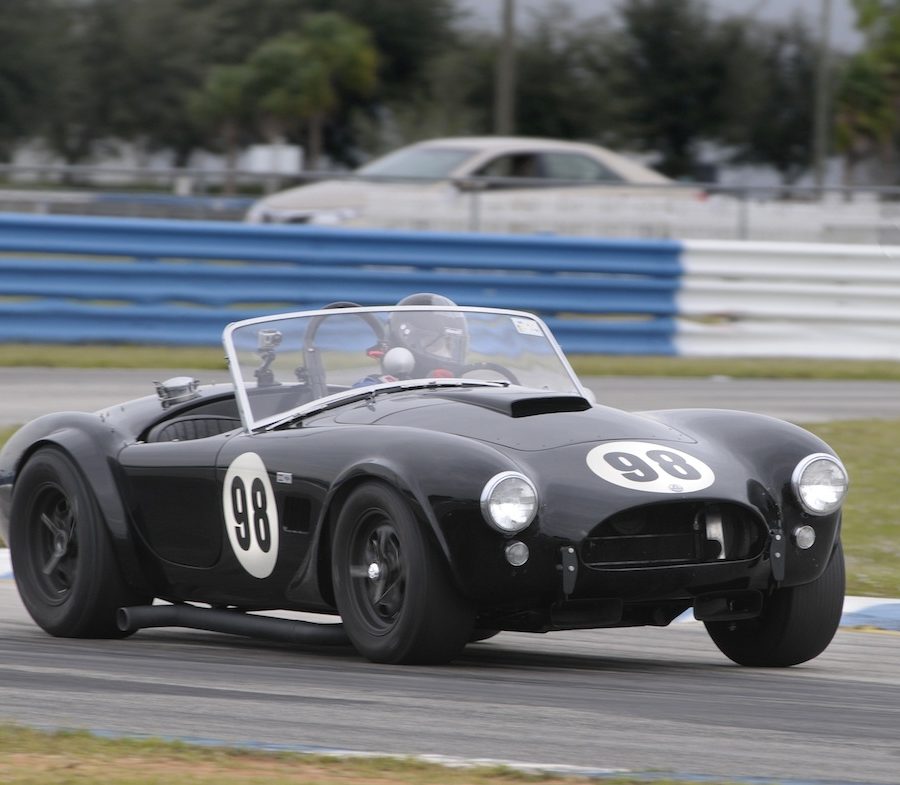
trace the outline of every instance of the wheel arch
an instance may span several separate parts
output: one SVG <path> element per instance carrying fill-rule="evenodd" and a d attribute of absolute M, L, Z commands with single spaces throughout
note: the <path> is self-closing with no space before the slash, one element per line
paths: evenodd
<path fill-rule="evenodd" d="M 722 653 L 737 664 L 754 667 L 790 667 L 815 658 L 827 648 L 840 624 L 846 587 L 845 563 L 842 543 L 838 538 L 833 546 L 826 569 L 812 582 L 778 589 L 770 593 L 759 617 L 732 622 L 724 621 L 706 621 L 705 625 L 710 637 Z"/>
<path fill-rule="evenodd" d="M 112 429 L 103 427 L 94 414 L 69 413 L 65 420 L 45 429 L 44 433 L 31 439 L 14 458 L 16 478 L 30 459 L 42 448 L 54 448 L 69 458 L 94 495 L 123 577 L 133 588 L 143 591 L 150 589 L 142 567 L 126 506 L 114 474 L 115 456 L 124 442 L 122 436 Z"/>
<path fill-rule="evenodd" d="M 331 547 L 335 525 L 345 502 L 357 488 L 371 482 L 385 485 L 400 493 L 406 500 L 420 526 L 429 533 L 449 568 L 450 574 L 456 583 L 456 577 L 449 554 L 449 548 L 434 514 L 421 492 L 404 480 L 402 472 L 390 464 L 378 460 L 357 465 L 343 474 L 332 486 L 321 511 L 318 528 L 318 542 L 316 548 L 316 567 L 319 591 L 322 597 L 331 604 L 335 603 L 331 556 Z"/>
<path fill-rule="evenodd" d="M 811 515 L 803 509 L 793 488 L 792 475 L 800 461 L 814 454 L 831 455 L 839 459 L 834 449 L 820 437 L 800 426 L 759 413 L 711 409 L 682 409 L 649 412 L 645 415 L 682 431 L 697 441 L 697 450 L 705 449 L 711 457 L 726 455 L 736 460 L 737 477 L 746 477 L 747 500 L 766 520 L 772 537 L 780 535 L 784 540 L 780 555 L 781 574 L 774 578 L 780 586 L 797 586 L 815 581 L 825 571 L 842 526 L 843 509 L 824 515 Z M 805 551 L 797 547 L 792 536 L 795 527 L 811 524 L 816 533 L 815 543 Z"/>

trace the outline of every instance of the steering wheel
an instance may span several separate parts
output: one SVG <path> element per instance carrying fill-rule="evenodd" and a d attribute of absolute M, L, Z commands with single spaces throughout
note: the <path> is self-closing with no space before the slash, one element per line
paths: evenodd
<path fill-rule="evenodd" d="M 498 363 L 487 361 L 472 363 L 463 366 L 455 373 L 460 377 L 479 370 L 488 370 L 496 372 L 508 380 L 513 384 L 520 385 L 519 381 L 513 372 L 504 366 Z"/>
<path fill-rule="evenodd" d="M 313 395 L 314 400 L 328 395 L 326 375 L 319 352 L 315 345 L 316 334 L 321 325 L 330 315 L 323 314 L 312 318 L 307 326 L 303 339 L 304 365 L 297 369 L 297 378 L 307 382 Z M 384 345 L 384 328 L 380 321 L 371 313 L 358 313 L 351 315 L 356 316 L 366 323 L 373 332 L 378 346 Z M 356 303 L 341 301 L 326 305 L 323 309 L 335 309 L 355 307 L 360 307 Z"/>

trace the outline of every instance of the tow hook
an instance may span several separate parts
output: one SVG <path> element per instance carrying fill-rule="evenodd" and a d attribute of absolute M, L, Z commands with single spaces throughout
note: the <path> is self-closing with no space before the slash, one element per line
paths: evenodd
<path fill-rule="evenodd" d="M 770 529 L 771 540 L 770 551 L 772 575 L 776 582 L 780 582 L 784 580 L 785 574 L 785 537 L 782 529 Z"/>
<path fill-rule="evenodd" d="M 568 597 L 574 590 L 578 572 L 578 562 L 576 552 L 573 546 L 570 545 L 561 547 L 561 564 L 562 574 L 563 594 Z"/>

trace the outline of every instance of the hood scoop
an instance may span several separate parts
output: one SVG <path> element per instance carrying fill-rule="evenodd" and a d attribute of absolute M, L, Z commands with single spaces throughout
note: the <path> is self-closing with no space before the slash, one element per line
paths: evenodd
<path fill-rule="evenodd" d="M 432 393 L 433 397 L 470 404 L 494 411 L 515 418 L 528 417 L 545 414 L 585 411 L 592 408 L 592 404 L 581 395 L 539 391 L 529 391 L 489 388 L 468 388 L 448 390 Z"/>

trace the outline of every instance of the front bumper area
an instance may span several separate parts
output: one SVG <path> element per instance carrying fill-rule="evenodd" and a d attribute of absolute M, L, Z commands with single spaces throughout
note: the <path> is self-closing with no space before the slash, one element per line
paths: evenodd
<path fill-rule="evenodd" d="M 724 620 L 748 618 L 757 615 L 762 608 L 764 597 L 775 586 L 770 559 L 766 556 L 739 562 L 616 569 L 597 569 L 586 566 L 575 556 L 575 546 L 561 546 L 558 575 L 560 583 L 557 594 L 514 599 L 481 609 L 479 626 L 535 632 L 566 629 L 635 626 L 665 626 L 693 606 L 696 618 L 704 620 Z"/>
<path fill-rule="evenodd" d="M 693 606 L 695 618 L 709 622 L 752 618 L 761 612 L 767 596 L 777 587 L 802 584 L 814 580 L 823 571 L 834 548 L 840 521 L 839 515 L 814 520 L 818 535 L 813 548 L 799 549 L 789 532 L 800 523 L 810 524 L 808 517 L 790 521 L 787 532 L 779 515 L 772 527 L 759 514 L 744 506 L 709 502 L 686 505 L 674 514 L 670 505 L 657 519 L 638 509 L 604 520 L 578 540 L 569 541 L 540 534 L 521 538 L 532 552 L 530 562 L 520 570 L 507 567 L 508 580 L 496 581 L 491 592 L 479 596 L 480 626 L 531 631 L 646 625 L 664 626 Z"/>

